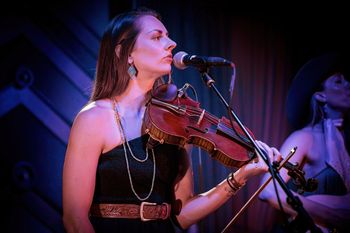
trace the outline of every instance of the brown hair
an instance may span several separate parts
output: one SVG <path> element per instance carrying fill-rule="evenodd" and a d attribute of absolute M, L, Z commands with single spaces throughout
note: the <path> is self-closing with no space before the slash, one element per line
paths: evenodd
<path fill-rule="evenodd" d="M 117 15 L 111 20 L 104 33 L 101 42 L 97 61 L 95 79 L 93 90 L 90 101 L 106 98 L 110 98 L 115 95 L 119 95 L 125 91 L 129 82 L 130 78 L 127 72 L 128 66 L 128 55 L 131 53 L 140 30 L 139 26 L 137 22 L 140 17 L 148 15 L 153 16 L 160 20 L 161 20 L 160 16 L 156 11 L 146 8 L 139 8 L 139 9 Z M 116 52 L 116 48 L 118 45 L 118 55 Z"/>

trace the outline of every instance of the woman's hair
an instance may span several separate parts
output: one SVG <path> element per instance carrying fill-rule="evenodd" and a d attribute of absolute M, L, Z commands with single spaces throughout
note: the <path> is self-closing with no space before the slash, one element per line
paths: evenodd
<path fill-rule="evenodd" d="M 118 15 L 111 20 L 104 33 L 101 42 L 97 62 L 94 86 L 90 101 L 94 101 L 100 99 L 109 98 L 115 95 L 119 95 L 125 91 L 129 82 L 130 78 L 127 71 L 128 69 L 128 57 L 132 51 L 136 40 L 141 30 L 138 21 L 140 17 L 149 15 L 161 20 L 160 16 L 156 11 L 146 8 L 139 8 L 139 9 L 124 13 Z"/>

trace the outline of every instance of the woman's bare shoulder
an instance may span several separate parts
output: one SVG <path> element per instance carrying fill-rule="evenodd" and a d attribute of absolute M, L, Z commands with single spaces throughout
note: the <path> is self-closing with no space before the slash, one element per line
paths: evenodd
<path fill-rule="evenodd" d="M 305 127 L 301 129 L 295 131 L 290 134 L 289 138 L 296 138 L 304 140 L 311 140 L 313 136 L 314 132 L 313 128 L 311 127 Z"/>
<path fill-rule="evenodd" d="M 95 128 L 97 129 L 98 128 L 102 129 L 104 125 L 112 120 L 114 116 L 114 113 L 111 102 L 108 100 L 98 100 L 89 103 L 82 108 L 77 115 L 74 120 L 73 124 L 73 128 L 79 128 L 83 127 L 83 128 L 87 127 L 91 129 Z M 98 126 L 99 127 L 94 127 L 94 126 Z"/>
<path fill-rule="evenodd" d="M 282 145 L 281 150 L 281 152 L 287 153 L 286 152 L 285 150 L 288 150 L 296 146 L 298 147 L 298 152 L 302 154 L 306 154 L 309 150 L 314 138 L 313 136 L 313 132 L 312 128 L 306 127 L 292 132 L 286 139 Z"/>
<path fill-rule="evenodd" d="M 77 115 L 75 119 L 80 119 L 89 121 L 90 120 L 97 120 L 102 119 L 108 117 L 110 117 L 113 112 L 112 103 L 108 100 L 106 100 L 102 99 L 104 100 L 99 100 L 91 102 L 84 106 Z"/>

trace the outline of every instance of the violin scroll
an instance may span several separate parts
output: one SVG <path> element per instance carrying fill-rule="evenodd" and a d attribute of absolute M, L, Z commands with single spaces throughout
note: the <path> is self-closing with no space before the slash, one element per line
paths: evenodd
<path fill-rule="evenodd" d="M 294 164 L 290 162 L 283 163 L 283 167 L 287 169 L 288 171 L 287 173 L 292 179 L 297 188 L 297 192 L 302 195 L 305 191 L 307 192 L 311 192 L 317 189 L 318 185 L 318 183 L 317 179 L 313 178 L 306 179 L 304 175 L 306 175 L 304 171 L 300 169 L 298 162 Z M 279 166 L 279 162 L 273 162 L 278 166 Z"/>

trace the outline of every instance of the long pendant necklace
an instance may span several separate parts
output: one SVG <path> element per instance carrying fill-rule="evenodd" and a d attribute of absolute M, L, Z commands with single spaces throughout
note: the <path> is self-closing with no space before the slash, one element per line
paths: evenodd
<path fill-rule="evenodd" d="M 153 149 L 151 149 L 152 153 L 153 163 L 153 170 L 152 181 L 151 185 L 150 190 L 147 196 L 142 198 L 137 193 L 134 187 L 132 179 L 131 172 L 129 164 L 129 160 L 126 147 L 127 147 L 132 157 L 132 158 L 141 163 L 147 161 L 149 156 L 148 150 L 146 147 L 146 155 L 144 159 L 140 159 L 134 155 L 129 144 L 122 124 L 122 120 L 120 116 L 118 110 L 117 103 L 114 99 L 113 104 L 113 106 L 115 114 L 116 121 L 118 125 L 123 144 L 124 153 L 126 162 L 129 181 L 132 190 L 134 194 L 140 201 L 144 201 L 148 199 L 153 191 L 155 178 L 156 170 L 156 165 L 155 154 Z"/>

